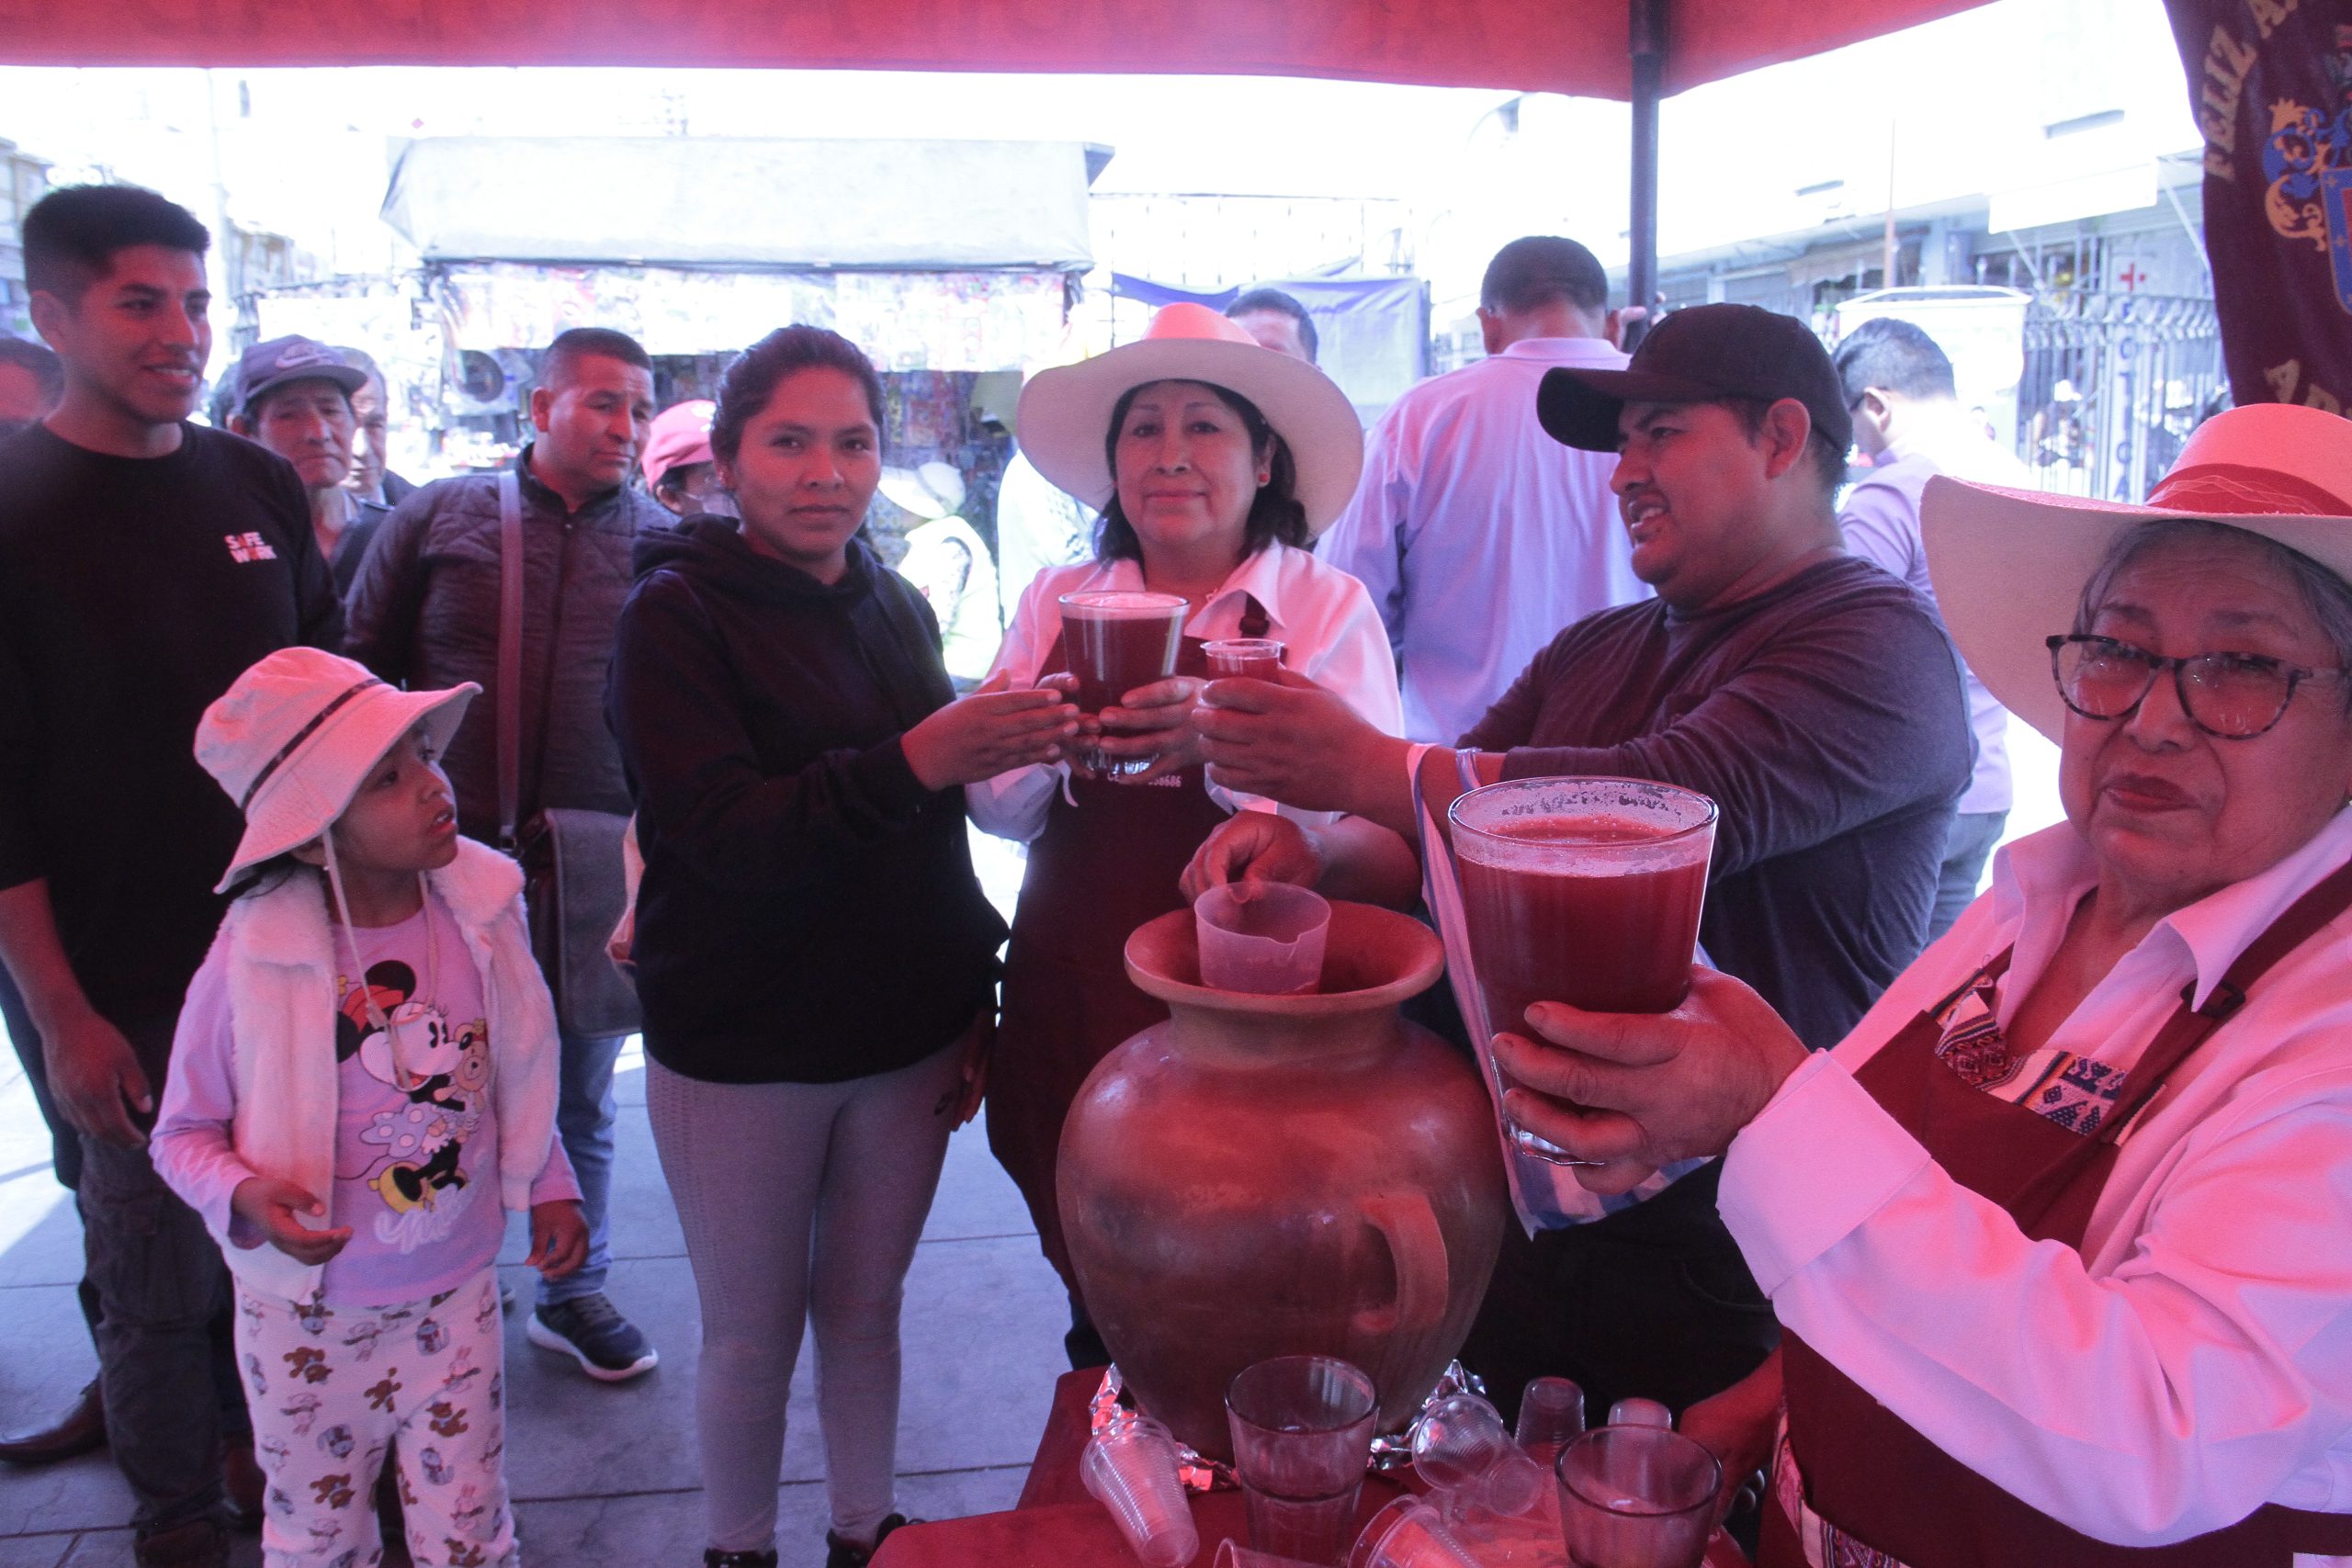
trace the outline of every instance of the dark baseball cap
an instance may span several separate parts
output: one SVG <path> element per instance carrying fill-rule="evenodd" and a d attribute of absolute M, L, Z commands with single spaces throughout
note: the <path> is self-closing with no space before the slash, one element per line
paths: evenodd
<path fill-rule="evenodd" d="M 334 349 L 307 337 L 289 335 L 261 343 L 246 350 L 238 362 L 236 406 L 240 414 L 250 414 L 260 399 L 277 389 L 300 380 L 321 379 L 332 382 L 352 395 L 367 386 L 367 373 L 348 364 Z"/>
<path fill-rule="evenodd" d="M 1675 310 L 1643 338 L 1624 370 L 1559 367 L 1545 373 L 1539 387 L 1538 417 L 1545 431 L 1566 446 L 1594 451 L 1615 451 L 1621 443 L 1620 416 L 1626 402 L 1679 403 L 1745 400 L 1770 402 L 1791 398 L 1805 405 L 1815 428 L 1843 454 L 1852 440 L 1851 414 L 1829 353 L 1808 326 L 1795 318 L 1750 305 L 1716 302 Z"/>

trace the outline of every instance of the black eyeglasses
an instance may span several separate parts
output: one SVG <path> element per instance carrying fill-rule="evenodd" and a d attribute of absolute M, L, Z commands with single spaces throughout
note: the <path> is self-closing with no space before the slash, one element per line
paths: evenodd
<path fill-rule="evenodd" d="M 2054 680 L 2063 700 L 2075 713 L 2095 720 L 2120 720 L 2136 711 L 2164 671 L 2171 670 L 2183 711 L 2200 730 L 2222 739 L 2248 739 L 2266 733 L 2280 720 L 2298 686 L 2306 680 L 2344 679 L 2344 668 L 2308 669 L 2266 656 L 2231 652 L 2211 652 L 2176 658 L 2159 656 L 2109 637 L 2077 634 L 2048 637 Z"/>

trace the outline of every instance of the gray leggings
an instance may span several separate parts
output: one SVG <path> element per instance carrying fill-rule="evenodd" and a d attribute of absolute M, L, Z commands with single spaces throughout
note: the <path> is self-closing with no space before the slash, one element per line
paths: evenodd
<path fill-rule="evenodd" d="M 648 1110 L 665 1176 L 681 1219 L 704 1322 L 695 1413 L 710 1543 L 718 1551 L 763 1551 L 774 1542 L 788 1393 L 806 1321 L 815 1330 L 818 1399 L 832 1529 L 847 1540 L 865 1540 L 891 1509 L 900 1377 L 899 1317 L 903 1283 L 936 1188 L 961 1079 L 961 1051 L 953 1045 L 910 1067 L 838 1084 L 717 1084 L 688 1078 L 648 1062 Z"/>

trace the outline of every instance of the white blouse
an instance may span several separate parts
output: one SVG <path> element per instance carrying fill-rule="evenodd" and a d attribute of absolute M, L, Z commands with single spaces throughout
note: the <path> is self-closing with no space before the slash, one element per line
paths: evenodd
<path fill-rule="evenodd" d="M 2048 964 L 2097 873 L 2089 847 L 2063 822 L 2001 852 L 1992 888 L 1895 983 L 1839 1046 L 1804 1064 L 1731 1145 L 1722 1180 L 1720 1210 L 1782 1323 L 1929 1440 L 2025 1502 L 2096 1539 L 2130 1547 L 2165 1544 L 2231 1525 L 2267 1501 L 2311 1511 L 2352 1512 L 2352 914 L 2341 917 L 2272 969 L 2124 1137 L 2080 1250 L 2027 1239 L 2007 1213 L 1953 1181 L 1857 1082 L 1852 1071 L 2005 945 L 2016 946 L 1995 1010 L 2005 1028 Z M 2275 867 L 2166 917 L 2098 984 L 2048 1043 L 2116 1067 L 2136 1061 L 2189 984 L 2199 1004 L 2277 914 L 2352 855 L 2352 810 Z"/>
<path fill-rule="evenodd" d="M 1206 640 L 1238 637 L 1248 595 L 1256 598 L 1271 622 L 1267 636 L 1286 643 L 1284 664 L 1341 697 L 1357 713 L 1388 735 L 1401 734 L 1401 707 L 1396 667 L 1385 629 L 1365 589 L 1355 578 L 1320 561 L 1308 551 L 1273 542 L 1239 563 L 1217 592 L 1194 607 L 1183 628 L 1184 635 Z M 1140 591 L 1146 588 L 1139 562 L 1125 559 L 1047 568 L 1027 585 L 990 673 L 1008 672 L 1014 689 L 1027 689 L 1050 671 L 1043 665 L 1062 628 L 1058 600 L 1065 593 L 1093 591 Z M 1024 767 L 966 787 L 972 820 L 989 833 L 1020 841 L 1033 840 L 1042 831 L 1067 765 Z M 1272 802 L 1209 786 L 1212 797 L 1229 810 L 1274 808 Z"/>

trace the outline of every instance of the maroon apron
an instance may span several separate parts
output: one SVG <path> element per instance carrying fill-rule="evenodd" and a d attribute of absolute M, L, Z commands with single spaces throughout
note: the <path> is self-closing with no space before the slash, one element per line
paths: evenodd
<path fill-rule="evenodd" d="M 1063 1240 L 1056 1189 L 1057 1156 L 1063 1122 L 1090 1072 L 1114 1047 L 1170 1014 L 1127 979 L 1124 953 L 1128 934 L 1147 921 L 1184 906 L 1178 884 L 1194 852 L 1229 815 L 1208 795 L 1203 769 L 1195 768 L 1141 785 L 1071 776 L 1069 798 L 1053 801 L 1045 828 L 1029 848 L 1028 864 L 1012 927 L 998 1035 L 986 1093 L 989 1145 L 1027 1201 L 1045 1255 L 1078 1299 Z M 1202 640 L 1185 636 L 1181 643 L 1176 673 L 1198 678 L 1209 674 Z M 1261 606 L 1250 597 L 1238 636 L 1263 637 L 1269 622 Z M 1042 669 L 1067 669 L 1065 639 L 1058 633 Z"/>
<path fill-rule="evenodd" d="M 2267 1505 L 2236 1525 L 2166 1547 L 2130 1548 L 2099 1543 L 2031 1507 L 1946 1454 L 1791 1333 L 1782 1339 L 1789 1441 L 1812 1509 L 1834 1528 L 1912 1568 L 2100 1568 L 2109 1564 L 2169 1568 L 2288 1568 L 2293 1552 L 2352 1553 L 2352 1516 L 2307 1513 Z M 2189 1007 L 2192 986 L 2129 1075 L 2114 1105 L 2091 1135 L 2082 1135 L 2027 1108 L 1975 1089 L 1937 1054 L 1940 1016 L 1982 978 L 1998 976 L 2009 964 L 2006 950 L 1939 1006 L 1924 1012 L 1860 1069 L 1856 1077 L 1955 1180 L 2007 1211 L 2029 1236 L 2080 1247 L 2089 1216 L 2117 1158 L 2119 1134 L 2162 1093 L 2172 1072 L 2245 1001 L 2247 989 L 2272 965 L 2352 905 L 2352 865 L 2312 887 L 2246 949 L 2200 1010 Z M 1774 1497 L 1767 1505 L 1758 1568 L 1805 1568 L 1798 1529 Z"/>

